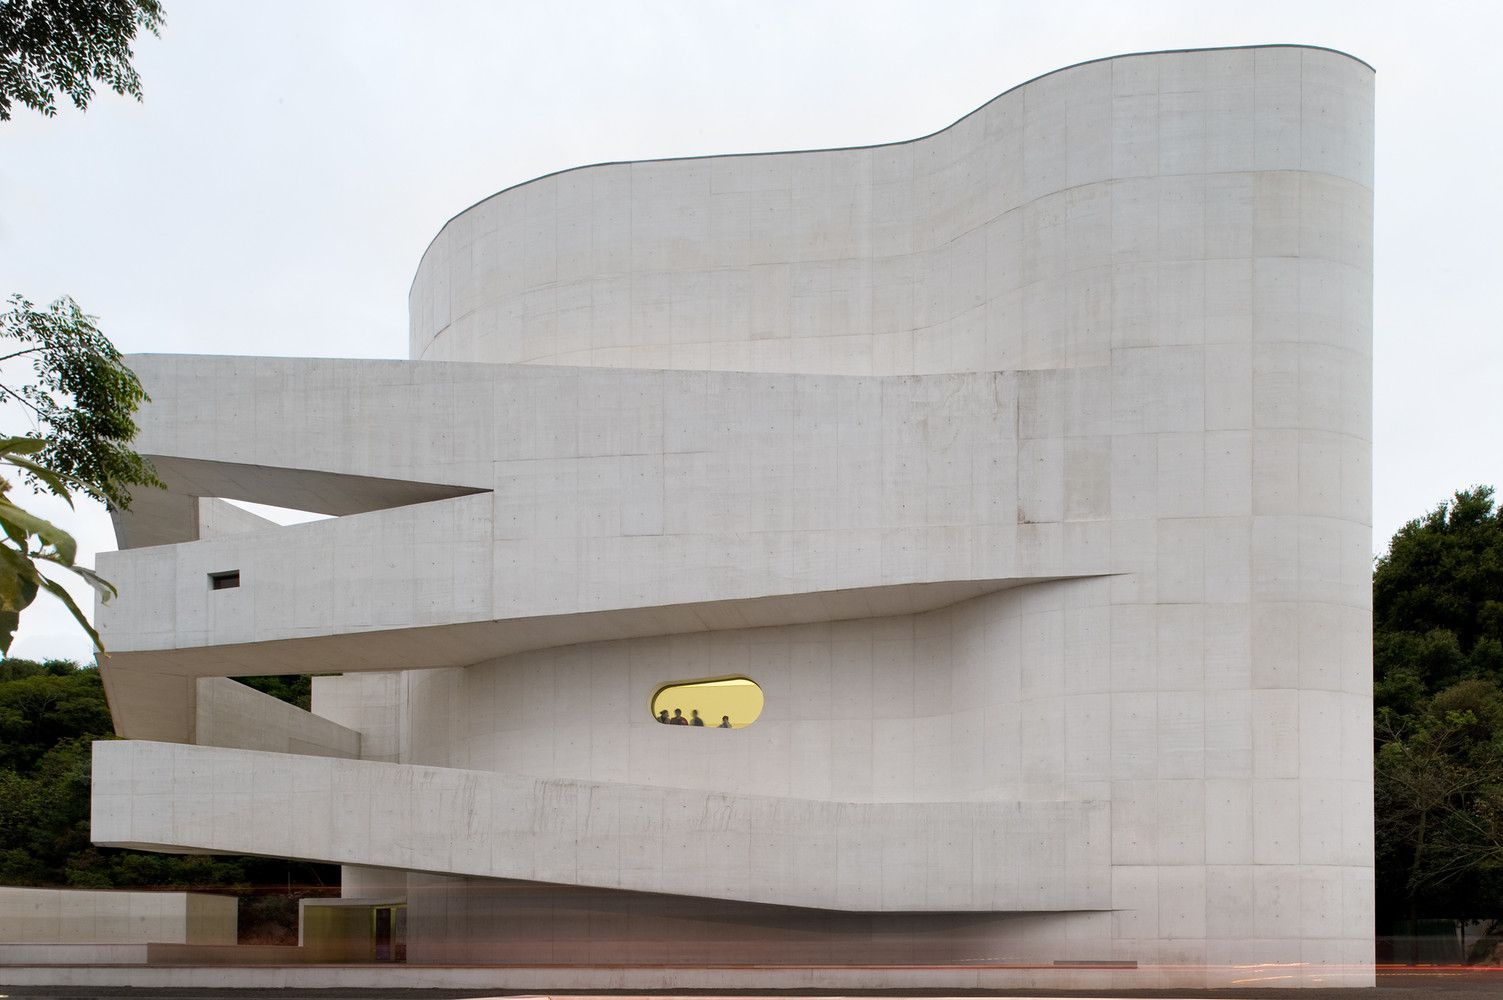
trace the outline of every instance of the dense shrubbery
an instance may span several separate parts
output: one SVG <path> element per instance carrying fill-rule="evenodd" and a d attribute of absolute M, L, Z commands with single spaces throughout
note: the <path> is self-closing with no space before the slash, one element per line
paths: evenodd
<path fill-rule="evenodd" d="M 1375 768 L 1379 923 L 1386 928 L 1421 916 L 1496 921 L 1503 917 L 1503 509 L 1496 509 L 1491 488 L 1457 492 L 1452 501 L 1403 526 L 1378 564 L 1374 579 Z"/>

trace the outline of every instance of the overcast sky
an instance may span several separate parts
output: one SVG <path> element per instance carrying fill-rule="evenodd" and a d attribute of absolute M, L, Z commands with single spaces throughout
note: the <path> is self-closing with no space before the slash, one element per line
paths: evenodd
<path fill-rule="evenodd" d="M 448 217 L 496 190 L 559 168 L 600 161 L 877 143 L 926 135 L 1028 78 L 1082 60 L 1138 50 L 1282 42 L 1325 45 L 1352 53 L 1377 67 L 1374 552 L 1400 525 L 1470 483 L 1503 484 L 1503 323 L 1503 74 L 1497 49 L 1503 8 L 1490 3 L 1151 2 L 704 2 L 221 2 L 166 0 L 167 27 L 136 45 L 145 103 L 102 94 L 86 114 L 66 108 L 53 120 L 20 108 L 0 129 L 0 295 L 19 291 L 38 303 L 72 294 L 124 351 L 404 358 L 407 290 L 422 250 Z M 46 596 L 26 617 L 16 655 L 88 657 L 88 643 Z M 87 554 L 115 546 L 102 510 L 56 515 L 76 531 Z"/>

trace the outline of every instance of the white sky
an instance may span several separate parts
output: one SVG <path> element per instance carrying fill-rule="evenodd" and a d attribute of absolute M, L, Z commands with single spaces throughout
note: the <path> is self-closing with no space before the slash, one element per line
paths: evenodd
<path fill-rule="evenodd" d="M 1375 349 L 1375 552 L 1399 525 L 1471 483 L 1503 484 L 1499 388 L 1503 388 L 1503 63 L 1498 52 L 1503 6 L 1486 3 L 1182 2 L 703 2 L 220 2 L 167 0 L 167 28 L 136 44 L 144 104 L 104 93 L 86 114 L 67 108 L 50 121 L 19 107 L 0 129 L 0 296 L 20 291 L 37 303 L 72 294 L 124 352 L 406 357 L 406 292 L 422 250 L 448 217 L 498 189 L 556 169 L 597 161 L 861 144 L 914 138 L 943 126 L 1021 81 L 1076 61 L 1138 50 L 1279 42 L 1322 44 L 1362 57 L 1378 69 Z M 88 642 L 46 596 L 25 617 L 15 655 L 88 657 Z M 89 552 L 115 547 L 107 519 L 98 508 L 57 515 Z"/>

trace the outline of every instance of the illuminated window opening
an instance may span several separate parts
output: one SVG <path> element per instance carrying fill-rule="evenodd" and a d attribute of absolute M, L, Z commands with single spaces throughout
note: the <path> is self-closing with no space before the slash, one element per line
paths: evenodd
<path fill-rule="evenodd" d="M 670 682 L 660 687 L 650 701 L 650 712 L 659 723 L 695 727 L 699 725 L 693 721 L 696 712 L 703 728 L 738 729 L 751 724 L 759 717 L 764 705 L 764 694 L 755 682 L 741 675 Z"/>

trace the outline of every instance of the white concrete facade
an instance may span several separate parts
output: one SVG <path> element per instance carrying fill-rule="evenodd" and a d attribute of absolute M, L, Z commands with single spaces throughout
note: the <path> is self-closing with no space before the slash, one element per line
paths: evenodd
<path fill-rule="evenodd" d="M 1292 963 L 1294 983 L 1372 983 L 1370 565 L 1372 70 L 1328 49 L 1275 46 L 1123 56 L 1067 68 L 1017 87 L 934 136 L 893 146 L 603 165 L 558 173 L 500 193 L 451 219 L 425 253 L 411 291 L 411 362 L 141 356 L 131 360 L 152 396 L 139 441 L 168 485 L 115 518 L 123 550 L 100 560 L 122 597 L 99 610 L 106 685 L 123 742 L 96 746 L 94 833 L 100 843 L 283 855 L 385 869 L 408 894 L 411 962 L 519 962 L 518 941 L 566 966 L 663 962 L 862 965 L 1116 962 L 1124 968 L 997 972 L 996 985 L 1224 985 L 1251 963 Z M 767 699 L 755 724 L 732 731 L 659 726 L 647 706 L 664 683 L 749 676 Z M 224 676 L 319 672 L 312 719 L 217 686 Z M 339 515 L 294 527 L 264 526 L 214 498 L 264 502 Z M 232 571 L 240 586 L 212 590 L 209 575 Z"/>

